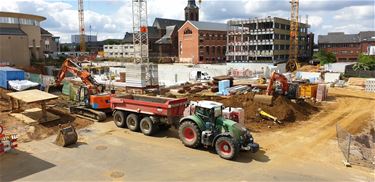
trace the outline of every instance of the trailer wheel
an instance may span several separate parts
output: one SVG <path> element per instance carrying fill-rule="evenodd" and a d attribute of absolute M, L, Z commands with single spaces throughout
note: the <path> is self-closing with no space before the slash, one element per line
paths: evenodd
<path fill-rule="evenodd" d="M 218 155 L 222 158 L 229 160 L 236 158 L 239 152 L 239 145 L 230 137 L 228 137 L 224 136 L 226 137 L 221 137 L 216 140 L 215 144 L 215 148 Z"/>
<path fill-rule="evenodd" d="M 179 128 L 179 135 L 180 139 L 185 146 L 188 147 L 193 148 L 197 148 L 200 144 L 201 137 L 201 133 L 198 127 L 194 122 L 190 121 L 186 121 L 182 123 Z"/>
<path fill-rule="evenodd" d="M 140 122 L 140 129 L 143 134 L 149 136 L 153 135 L 157 130 L 157 128 L 158 126 L 152 123 L 152 120 L 148 117 L 144 117 Z"/>
<path fill-rule="evenodd" d="M 115 125 L 120 128 L 125 128 L 127 126 L 126 122 L 125 113 L 122 111 L 117 111 L 114 113 L 114 117 L 113 115 Z"/>
<path fill-rule="evenodd" d="M 135 114 L 130 114 L 127 116 L 126 123 L 126 124 L 131 131 L 139 131 L 139 120 L 137 115 Z"/>

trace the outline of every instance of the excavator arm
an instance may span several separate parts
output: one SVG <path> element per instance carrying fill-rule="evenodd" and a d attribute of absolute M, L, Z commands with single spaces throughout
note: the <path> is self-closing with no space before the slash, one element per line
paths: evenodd
<path fill-rule="evenodd" d="M 91 75 L 88 71 L 84 70 L 76 63 L 72 60 L 68 58 L 69 59 L 66 59 L 62 65 L 61 69 L 58 75 L 57 76 L 55 83 L 58 87 L 59 86 L 65 77 L 67 72 L 69 72 L 76 76 L 80 78 L 85 85 L 86 85 L 89 90 L 96 90 L 97 93 L 100 93 L 100 91 L 98 87 L 99 85 Z"/>
<path fill-rule="evenodd" d="M 272 95 L 274 82 L 279 81 L 282 86 L 282 91 L 284 95 L 287 94 L 288 90 L 289 90 L 289 86 L 287 78 L 283 75 L 279 73 L 273 72 L 271 76 L 269 84 L 267 88 L 267 95 Z"/>

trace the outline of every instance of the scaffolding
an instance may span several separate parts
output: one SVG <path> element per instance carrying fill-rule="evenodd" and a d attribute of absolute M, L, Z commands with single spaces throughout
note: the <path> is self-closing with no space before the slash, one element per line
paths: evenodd
<path fill-rule="evenodd" d="M 285 19 L 274 17 L 267 17 L 265 18 L 260 18 L 237 20 L 230 20 L 227 24 L 227 53 L 226 51 L 227 60 L 233 62 L 269 62 L 274 63 L 285 62 L 289 59 L 290 32 L 290 21 Z M 307 25 L 300 23 L 301 32 L 299 37 L 300 39 L 301 54 L 306 53 L 307 33 Z"/>

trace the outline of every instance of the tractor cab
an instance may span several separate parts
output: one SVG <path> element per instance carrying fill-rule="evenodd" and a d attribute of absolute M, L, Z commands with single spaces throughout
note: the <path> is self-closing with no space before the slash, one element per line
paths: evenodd
<path fill-rule="evenodd" d="M 203 120 L 206 124 L 206 126 L 208 125 L 215 126 L 215 123 L 219 117 L 222 117 L 222 111 L 224 107 L 222 103 L 215 102 L 211 101 L 199 101 L 195 108 L 195 114 Z"/>

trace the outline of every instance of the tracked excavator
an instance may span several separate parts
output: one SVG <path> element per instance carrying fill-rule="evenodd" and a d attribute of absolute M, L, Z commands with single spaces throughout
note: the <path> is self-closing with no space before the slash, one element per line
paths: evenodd
<path fill-rule="evenodd" d="M 298 85 L 288 83 L 288 81 L 286 77 L 282 74 L 275 72 L 273 72 L 270 79 L 268 86 L 267 85 L 266 95 L 255 95 L 254 100 L 268 105 L 272 105 L 274 92 L 275 93 L 287 96 L 287 97 L 293 99 L 296 95 L 296 89 L 298 89 Z M 276 81 L 277 82 L 279 86 L 275 86 Z"/>
<path fill-rule="evenodd" d="M 105 86 L 98 83 L 97 82 L 88 71 L 85 70 L 72 59 L 68 58 L 64 62 L 58 75 L 56 79 L 55 86 L 60 86 L 67 72 L 69 72 L 78 77 L 82 80 L 83 84 L 78 90 L 77 95 L 77 102 L 73 105 L 69 107 L 70 113 L 80 115 L 78 116 L 97 121 L 104 121 L 106 118 L 106 113 L 111 112 L 110 105 L 110 98 L 112 96 L 108 93 L 104 93 Z"/>

